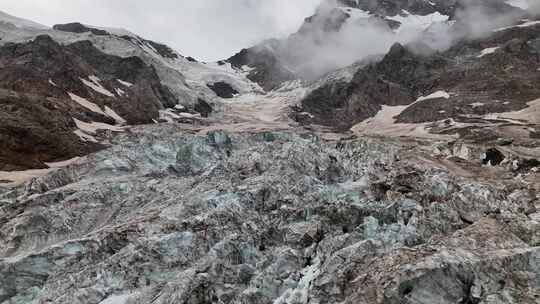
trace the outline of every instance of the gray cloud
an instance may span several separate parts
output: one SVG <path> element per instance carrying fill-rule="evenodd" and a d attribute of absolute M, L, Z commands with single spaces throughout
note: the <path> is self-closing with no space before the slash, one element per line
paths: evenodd
<path fill-rule="evenodd" d="M 136 0 L 2 0 L 1 10 L 13 15 L 51 26 L 55 24 L 76 21 L 92 25 L 125 28 L 146 38 L 169 44 L 183 54 L 197 57 L 204 60 L 214 60 L 226 58 L 242 48 L 251 46 L 265 39 L 276 37 L 283 37 L 297 30 L 306 16 L 312 15 L 321 0 L 180 0 Z"/>

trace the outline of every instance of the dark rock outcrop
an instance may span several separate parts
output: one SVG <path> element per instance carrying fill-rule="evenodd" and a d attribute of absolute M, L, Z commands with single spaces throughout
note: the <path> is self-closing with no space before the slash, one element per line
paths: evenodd
<path fill-rule="evenodd" d="M 212 115 L 213 110 L 212 106 L 207 102 L 204 100 L 199 98 L 197 102 L 194 107 L 194 111 L 201 114 L 202 117 L 209 117 L 211 113 Z"/>
<path fill-rule="evenodd" d="M 247 73 L 247 78 L 257 83 L 267 91 L 269 91 L 278 87 L 285 81 L 296 79 L 298 77 L 284 66 L 286 65 L 281 60 L 276 53 L 261 46 L 243 50 L 226 60 L 228 62 L 234 67 L 241 70 L 245 65 L 252 70 Z"/>
<path fill-rule="evenodd" d="M 164 107 L 172 107 L 177 103 L 176 99 L 168 89 L 162 85 L 153 67 L 148 66 L 138 57 L 123 58 L 105 54 L 96 48 L 88 41 L 82 41 L 69 45 L 60 45 L 48 36 L 43 35 L 30 42 L 22 44 L 6 44 L 0 48 L 0 87 L 14 94 L 25 93 L 16 97 L 9 97 L 11 93 L 0 96 L 1 103 L 11 118 L 0 120 L 2 142 L 9 143 L 9 148 L 3 149 L 0 169 L 15 169 L 34 168 L 36 163 L 66 159 L 95 150 L 96 145 L 82 143 L 72 132 L 76 130 L 73 118 L 88 122 L 100 122 L 115 124 L 115 119 L 103 114 L 105 106 L 110 108 L 130 124 L 148 123 L 158 116 L 158 110 Z M 74 94 L 95 104 L 103 110 L 100 114 L 91 110 L 70 99 L 69 94 Z M 103 94 L 84 84 L 83 80 L 91 83 L 90 77 L 97 77 L 100 85 L 107 95 Z M 127 87 L 118 82 L 118 80 L 129 82 L 134 86 Z M 33 152 L 30 147 L 35 142 L 42 142 Z"/>
<path fill-rule="evenodd" d="M 66 24 L 58 24 L 53 26 L 54 31 L 55 30 L 67 32 L 78 33 L 83 33 L 90 32 L 95 35 L 102 36 L 110 35 L 107 31 L 99 29 L 88 27 L 80 23 L 68 23 Z"/>
<path fill-rule="evenodd" d="M 486 165 L 496 166 L 500 164 L 504 161 L 506 157 L 505 156 L 502 152 L 495 148 L 489 148 L 491 149 L 487 149 L 482 157 L 482 162 L 485 166 Z"/>
<path fill-rule="evenodd" d="M 82 156 L 96 151 L 104 146 L 90 142 L 82 142 L 73 132 L 76 128 L 74 121 L 68 113 L 72 113 L 75 117 L 76 107 L 63 99 L 47 96 L 19 93 L 12 91 L 0 89 L 0 142 L 2 143 L 0 151 L 0 171 L 22 170 L 32 168 L 47 168 L 44 162 L 50 162 L 63 160 L 77 156 Z"/>
<path fill-rule="evenodd" d="M 214 82 L 216 83 L 211 83 L 207 84 L 208 88 L 209 88 L 216 93 L 219 97 L 228 99 L 229 98 L 233 98 L 236 94 L 240 93 L 238 91 L 234 89 L 231 85 L 225 82 Z"/>
<path fill-rule="evenodd" d="M 528 107 L 527 102 L 534 100 L 540 96 L 540 88 L 536 85 L 540 80 L 540 75 L 530 66 L 537 66 L 540 62 L 540 56 L 536 55 L 535 41 L 540 38 L 540 26 L 516 27 L 496 32 L 489 37 L 475 40 L 463 40 L 448 50 L 440 53 L 418 52 L 418 45 L 394 45 L 382 60 L 360 69 L 349 83 L 329 82 L 311 93 L 302 102 L 301 110 L 315 115 L 314 122 L 343 130 L 376 114 L 382 106 L 410 105 L 395 118 L 397 123 L 421 123 L 452 119 L 456 121 L 467 121 L 471 115 L 481 116 L 486 114 L 515 111 Z M 449 98 L 429 98 L 416 101 L 418 97 L 429 95 L 437 91 L 443 91 L 449 93 Z M 481 55 L 484 50 L 494 47 L 492 54 Z"/>

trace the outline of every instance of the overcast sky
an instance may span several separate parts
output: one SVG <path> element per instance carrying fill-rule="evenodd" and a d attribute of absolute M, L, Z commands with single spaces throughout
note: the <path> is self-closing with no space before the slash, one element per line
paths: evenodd
<path fill-rule="evenodd" d="M 312 14 L 321 0 L 1 0 L 0 10 L 10 14 L 50 26 L 55 24 L 76 21 L 87 24 L 100 26 L 125 28 L 146 38 L 166 43 L 187 56 L 193 56 L 203 60 L 212 61 L 226 58 L 245 47 L 251 46 L 262 40 L 275 37 L 282 37 L 295 31 L 301 24 L 304 18 Z"/>

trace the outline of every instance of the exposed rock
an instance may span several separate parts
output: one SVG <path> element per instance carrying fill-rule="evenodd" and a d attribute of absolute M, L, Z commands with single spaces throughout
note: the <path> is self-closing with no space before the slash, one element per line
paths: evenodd
<path fill-rule="evenodd" d="M 240 93 L 238 91 L 233 88 L 230 84 L 223 82 L 214 82 L 216 83 L 211 83 L 206 85 L 220 97 L 223 98 L 233 98 L 236 94 Z"/>
<path fill-rule="evenodd" d="M 208 117 L 213 111 L 213 110 L 212 106 L 205 101 L 201 99 L 198 99 L 198 101 L 194 108 L 195 111 L 201 114 L 202 117 Z"/>
<path fill-rule="evenodd" d="M 167 88 L 162 85 L 154 69 L 136 57 L 123 58 L 104 54 L 86 40 L 65 46 L 59 44 L 46 34 L 30 42 L 22 44 L 8 44 L 0 47 L 0 88 L 8 89 L 0 94 L 0 100 L 4 117 L 0 122 L 0 136 L 7 145 L 1 150 L 0 170 L 16 170 L 46 167 L 43 163 L 64 160 L 92 152 L 102 145 L 80 140 L 73 132 L 77 130 L 73 118 L 86 122 L 101 122 L 114 125 L 116 117 L 106 116 L 105 107 L 110 108 L 129 124 L 148 123 L 159 116 L 157 111 L 166 106 L 173 106 L 177 103 L 176 99 Z M 86 107 L 75 101 L 69 94 L 73 94 L 94 105 L 95 109 Z M 132 83 L 130 88 L 119 83 L 118 79 Z"/>
<path fill-rule="evenodd" d="M 144 41 L 152 46 L 159 54 L 165 58 L 174 59 L 180 58 L 179 57 L 179 55 L 172 49 L 166 45 L 149 40 L 144 40 Z"/>
<path fill-rule="evenodd" d="M 241 69 L 245 66 L 251 67 L 252 69 L 246 77 L 262 86 L 265 90 L 269 91 L 278 87 L 286 81 L 296 79 L 296 76 L 289 70 L 285 66 L 283 62 L 278 58 L 276 54 L 262 47 L 256 47 L 248 49 L 244 49 L 228 59 L 226 61 L 236 68 Z"/>
<path fill-rule="evenodd" d="M 483 154 L 482 159 L 482 163 L 486 165 L 489 165 L 496 166 L 502 163 L 505 159 L 506 158 L 504 154 L 498 150 L 494 148 L 490 148 Z"/>
<path fill-rule="evenodd" d="M 55 30 L 62 31 L 76 33 L 83 33 L 90 32 L 95 35 L 102 36 L 110 35 L 107 31 L 88 27 L 80 23 L 68 23 L 66 24 L 58 24 L 53 26 L 54 31 Z"/>

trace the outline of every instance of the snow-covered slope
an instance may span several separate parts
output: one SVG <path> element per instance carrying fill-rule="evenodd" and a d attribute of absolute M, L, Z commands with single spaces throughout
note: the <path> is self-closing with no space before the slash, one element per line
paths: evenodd
<path fill-rule="evenodd" d="M 222 81 L 228 83 L 238 91 L 244 93 L 259 90 L 258 86 L 245 77 L 243 73 L 227 67 L 214 64 L 208 64 L 194 61 L 179 54 L 165 45 L 144 39 L 126 30 L 105 28 L 82 25 L 83 29 L 78 29 L 78 33 L 65 30 L 56 30 L 43 27 L 31 26 L 22 26 L 15 28 L 10 28 L 0 32 L 0 45 L 7 42 L 20 43 L 33 39 L 39 35 L 48 35 L 61 44 L 67 45 L 81 41 L 89 41 L 104 53 L 125 58 L 135 56 L 140 58 L 155 68 L 163 84 L 169 88 L 177 97 L 180 104 L 188 106 L 196 103 L 199 98 L 214 103 L 219 103 L 219 99 L 214 92 L 208 88 L 207 84 Z M 107 34 L 96 34 L 91 31 L 96 29 Z M 26 24 L 21 21 L 16 22 L 20 25 Z M 84 32 L 84 26 L 89 30 Z M 22 20 L 17 18 L 11 17 L 15 20 Z"/>

